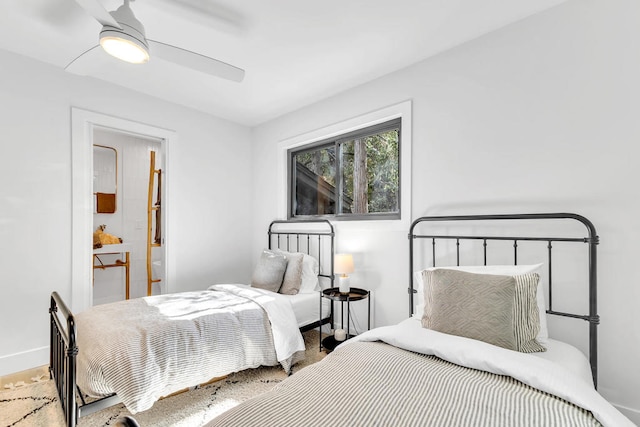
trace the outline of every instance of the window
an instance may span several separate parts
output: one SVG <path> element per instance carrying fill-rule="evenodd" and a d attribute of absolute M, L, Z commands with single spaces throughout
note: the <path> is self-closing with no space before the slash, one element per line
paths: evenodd
<path fill-rule="evenodd" d="M 390 121 L 355 131 L 316 143 L 289 150 L 289 217 L 327 216 L 348 219 L 400 219 L 400 172 L 401 118 Z"/>

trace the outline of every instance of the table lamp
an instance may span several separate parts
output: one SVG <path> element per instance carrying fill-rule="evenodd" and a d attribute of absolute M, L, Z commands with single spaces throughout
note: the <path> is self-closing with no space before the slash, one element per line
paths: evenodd
<path fill-rule="evenodd" d="M 354 267 L 353 258 L 351 254 L 336 254 L 335 259 L 335 265 L 334 272 L 340 276 L 338 277 L 339 291 L 342 293 L 349 293 L 350 289 L 350 279 L 347 274 L 354 272 Z"/>

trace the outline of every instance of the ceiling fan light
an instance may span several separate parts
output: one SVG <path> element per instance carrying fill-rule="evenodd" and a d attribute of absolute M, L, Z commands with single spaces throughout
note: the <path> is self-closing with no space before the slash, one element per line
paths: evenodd
<path fill-rule="evenodd" d="M 143 25 L 135 16 L 130 7 L 129 0 L 125 0 L 123 5 L 119 7 L 116 11 L 110 12 L 111 16 L 117 21 L 119 27 L 114 27 L 108 24 L 103 25 L 102 31 L 100 33 L 100 44 L 105 51 L 111 55 L 124 61 L 136 64 L 142 64 L 148 62 L 149 58 L 149 49 Z"/>
<path fill-rule="evenodd" d="M 101 34 L 100 44 L 105 51 L 111 55 L 119 59 L 130 63 L 141 64 L 148 62 L 149 58 L 148 48 L 134 38 L 126 36 L 126 34 L 114 31 L 106 31 Z"/>

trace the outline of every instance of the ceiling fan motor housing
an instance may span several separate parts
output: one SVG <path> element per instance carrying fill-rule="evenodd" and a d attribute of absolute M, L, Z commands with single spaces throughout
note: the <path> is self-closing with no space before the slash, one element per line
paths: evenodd
<path fill-rule="evenodd" d="M 108 24 L 103 25 L 100 35 L 100 41 L 102 46 L 104 40 L 112 38 L 124 39 L 142 48 L 146 51 L 148 60 L 149 45 L 147 41 L 144 27 L 142 23 L 136 18 L 127 1 L 116 10 L 110 13 L 117 22 L 122 28 L 114 27 Z"/>

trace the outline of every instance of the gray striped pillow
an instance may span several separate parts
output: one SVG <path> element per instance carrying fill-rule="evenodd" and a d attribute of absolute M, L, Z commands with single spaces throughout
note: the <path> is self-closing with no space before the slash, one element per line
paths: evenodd
<path fill-rule="evenodd" d="M 526 353 L 545 351 L 547 349 L 535 340 L 540 328 L 540 322 L 537 301 L 537 288 L 539 276 L 536 272 L 513 276 L 500 276 L 468 273 L 454 270 L 438 269 L 429 271 L 424 271 L 424 290 L 425 308 L 422 319 L 422 327 L 434 329 L 433 319 L 435 306 L 442 303 L 434 294 L 435 277 L 439 278 L 438 286 L 446 286 L 451 285 L 453 279 L 471 280 L 475 284 L 480 286 L 486 282 L 482 276 L 504 277 L 513 278 L 512 286 L 514 287 L 513 298 L 513 303 L 510 308 L 502 304 L 502 310 L 512 309 L 510 325 L 503 325 L 511 328 L 515 342 L 515 350 Z M 468 296 L 472 300 L 478 298 L 476 290 L 472 287 L 467 287 Z M 473 321 L 478 320 L 477 311 L 469 314 L 469 325 L 473 325 Z M 445 274 L 433 274 L 437 271 L 455 271 L 463 276 Z M 495 306 L 500 304 L 496 301 L 492 301 L 484 296 L 483 303 Z M 442 317 L 443 313 L 441 306 L 438 310 L 439 321 L 445 321 Z M 468 336 L 468 331 L 461 330 L 456 335 Z M 487 339 L 475 338 L 488 342 Z M 463 298 L 468 297 L 463 293 Z"/>
<path fill-rule="evenodd" d="M 445 333 L 474 339 L 512 350 L 516 350 L 516 343 L 514 333 L 513 311 L 515 288 L 515 280 L 512 276 L 481 275 L 451 270 L 439 269 L 433 271 L 432 290 L 434 303 L 432 307 L 431 324 L 431 329 Z"/>
<path fill-rule="evenodd" d="M 541 352 L 546 351 L 546 348 L 539 343 L 536 339 L 540 329 L 539 309 L 537 303 L 537 293 L 539 278 L 538 273 L 528 273 L 526 274 L 513 276 L 515 280 L 515 284 L 514 325 L 514 331 L 516 342 L 517 350 L 524 353 Z"/>

